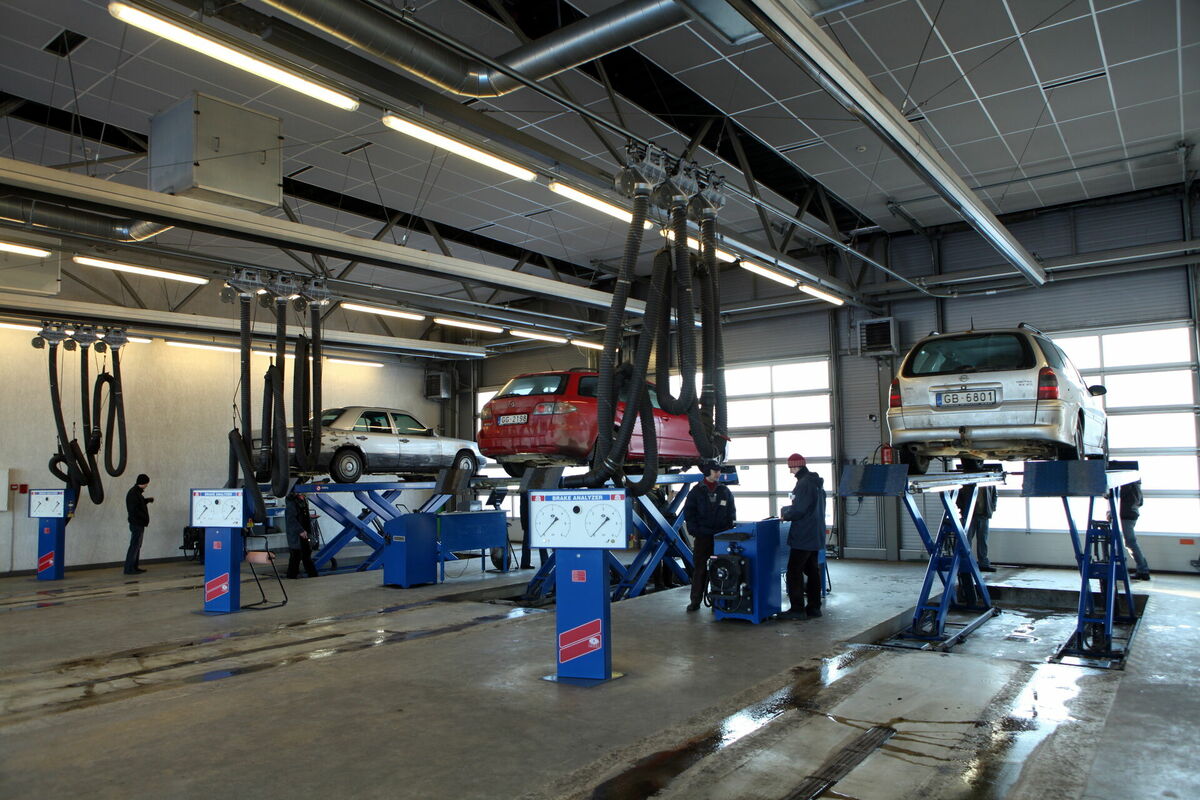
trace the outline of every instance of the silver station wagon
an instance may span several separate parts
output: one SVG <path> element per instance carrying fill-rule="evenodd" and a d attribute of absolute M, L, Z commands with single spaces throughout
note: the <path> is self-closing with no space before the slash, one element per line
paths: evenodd
<path fill-rule="evenodd" d="M 1041 332 L 1023 324 L 1017 328 L 934 334 L 918 342 L 904 358 L 898 377 L 892 382 L 887 419 L 893 446 L 913 474 L 924 474 L 932 457 L 958 457 L 966 470 L 977 469 L 984 458 L 1005 460 L 1106 458 L 1107 451 L 1107 417 L 1098 397 L 1106 392 L 1103 386 L 1088 386 L 1060 348 Z"/>
<path fill-rule="evenodd" d="M 409 412 L 398 409 L 351 406 L 324 410 L 321 417 L 322 433 L 320 468 L 326 469 L 337 483 L 353 483 L 364 474 L 433 474 L 443 468 L 454 466 L 476 473 L 486 462 L 473 441 L 443 436 L 423 425 Z"/>

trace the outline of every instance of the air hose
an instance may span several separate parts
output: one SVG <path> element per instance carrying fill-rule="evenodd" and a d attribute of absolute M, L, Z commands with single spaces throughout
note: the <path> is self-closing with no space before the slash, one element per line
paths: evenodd
<path fill-rule="evenodd" d="M 249 450 L 246 448 L 243 434 L 235 427 L 229 431 L 228 438 L 231 451 L 235 456 L 241 468 L 243 487 L 251 502 L 252 506 L 250 517 L 256 523 L 262 524 L 266 521 L 265 512 L 265 505 L 262 493 L 257 481 Z"/>
<path fill-rule="evenodd" d="M 662 316 L 658 334 L 659 354 L 656 366 L 657 390 L 661 407 L 670 414 L 685 414 L 696 402 L 695 387 L 696 358 L 694 330 L 694 302 L 691 258 L 687 243 L 687 211 L 686 198 L 678 196 L 673 198 L 669 213 L 673 239 L 671 249 L 673 263 L 671 284 L 674 288 L 678 344 L 682 383 L 679 398 L 670 395 L 669 385 L 671 358 L 669 309 Z"/>
<path fill-rule="evenodd" d="M 309 385 L 309 339 L 300 335 L 295 346 L 295 362 L 293 376 L 293 392 L 292 396 L 293 416 L 292 422 L 293 432 L 293 451 L 296 467 L 302 471 L 312 470 L 309 461 L 309 451 L 306 445 L 308 417 L 310 408 Z"/>
<path fill-rule="evenodd" d="M 702 403 L 705 419 L 711 420 L 712 432 L 711 437 L 712 448 L 717 456 L 723 456 L 728 435 L 727 392 L 725 381 L 725 365 L 723 337 L 719 308 L 720 297 L 719 266 L 716 255 L 716 209 L 706 208 L 700 212 L 700 229 L 701 261 L 705 274 L 701 276 L 702 284 L 702 327 L 705 332 L 704 371 L 705 390 L 702 394 Z"/>
<path fill-rule="evenodd" d="M 251 368 L 251 309 L 252 299 L 249 294 L 241 293 L 239 297 L 240 351 L 240 409 L 242 436 L 245 448 L 248 453 L 253 447 L 253 436 L 251 412 L 251 388 L 250 384 Z"/>
<path fill-rule="evenodd" d="M 93 410 L 98 414 L 101 382 L 109 387 L 109 402 L 104 435 L 104 462 L 106 472 L 112 477 L 119 477 L 125 472 L 128 459 L 128 444 L 125 409 L 123 398 L 123 382 L 120 357 L 121 345 L 114 346 L 110 344 L 109 348 L 112 356 L 112 376 L 106 373 L 99 376 L 94 396 Z M 114 447 L 119 455 L 114 462 Z M 96 425 L 98 431 L 99 423 L 97 418 Z"/>
<path fill-rule="evenodd" d="M 80 379 L 81 415 L 84 438 L 83 458 L 79 460 L 79 467 L 82 474 L 83 483 L 87 486 L 90 499 L 97 505 L 102 504 L 104 499 L 104 489 L 96 457 L 101 445 L 99 425 L 93 430 L 92 422 L 90 389 L 90 369 L 89 365 L 90 347 L 88 343 L 82 341 L 79 346 L 80 356 Z"/>
<path fill-rule="evenodd" d="M 319 303 L 313 302 L 309 304 L 310 318 L 311 348 L 311 399 L 312 413 L 310 421 L 310 430 L 308 464 L 310 469 L 318 469 L 320 465 L 321 444 L 322 388 L 322 365 L 321 308 Z"/>
<path fill-rule="evenodd" d="M 76 493 L 85 484 L 84 475 L 80 467 L 85 461 L 77 442 L 71 442 L 68 438 L 62 408 L 61 396 L 58 378 L 58 351 L 59 343 L 50 340 L 48 353 L 49 377 L 52 411 L 54 416 L 58 441 L 58 451 L 51 458 L 48 466 L 52 474 L 67 483 Z"/>
<path fill-rule="evenodd" d="M 272 407 L 271 480 L 272 494 L 277 497 L 284 497 L 287 492 L 289 480 L 289 453 L 287 445 L 287 424 L 284 391 L 285 370 L 287 298 L 277 296 L 275 304 L 276 326 L 275 360 L 274 371 L 271 383 L 272 395 Z"/>

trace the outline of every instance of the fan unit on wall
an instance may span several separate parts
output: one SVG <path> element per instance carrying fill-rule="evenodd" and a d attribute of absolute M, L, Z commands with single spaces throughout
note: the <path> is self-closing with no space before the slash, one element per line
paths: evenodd
<path fill-rule="evenodd" d="M 425 372 L 425 389 L 424 394 L 426 399 L 433 400 L 444 400 L 449 399 L 451 395 L 449 375 L 444 372 Z"/>
<path fill-rule="evenodd" d="M 895 318 L 887 317 L 856 322 L 858 329 L 858 354 L 862 356 L 880 356 L 897 354 L 898 328 Z"/>

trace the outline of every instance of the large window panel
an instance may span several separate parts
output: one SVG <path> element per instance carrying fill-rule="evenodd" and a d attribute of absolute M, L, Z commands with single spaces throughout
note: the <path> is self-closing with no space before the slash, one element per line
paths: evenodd
<path fill-rule="evenodd" d="M 1064 351 L 1072 363 L 1080 370 L 1094 369 L 1101 367 L 1100 346 L 1100 336 L 1083 336 L 1081 337 L 1054 337 L 1053 341 Z"/>
<path fill-rule="evenodd" d="M 1173 498 L 1145 497 L 1135 532 L 1140 536 L 1144 532 L 1153 532 L 1171 534 L 1184 534 L 1195 535 L 1197 528 L 1197 521 L 1200 517 L 1200 498 Z"/>
<path fill-rule="evenodd" d="M 997 505 L 990 522 L 991 528 L 1016 529 L 1027 529 L 1027 508 L 1024 498 L 1016 497 L 1007 497 L 1002 495 L 997 498 Z"/>
<path fill-rule="evenodd" d="M 1112 415 L 1108 417 L 1110 447 L 1115 449 L 1180 448 L 1196 448 L 1196 438 L 1194 418 L 1192 413 L 1171 412 L 1167 413 Z"/>
<path fill-rule="evenodd" d="M 728 424 L 730 428 L 767 427 L 772 424 L 772 407 L 771 400 L 767 398 L 751 400 L 731 401 L 727 402 L 728 414 Z"/>
<path fill-rule="evenodd" d="M 772 391 L 771 382 L 771 368 L 767 366 L 727 369 L 725 373 L 726 392 L 728 396 L 763 394 L 768 394 Z"/>
<path fill-rule="evenodd" d="M 767 436 L 732 436 L 728 449 L 728 459 L 734 463 L 751 460 L 768 460 Z"/>
<path fill-rule="evenodd" d="M 768 518 L 772 515 L 770 497 L 763 497 L 745 496 L 737 493 L 735 488 L 735 508 L 737 521 L 756 521 Z"/>
<path fill-rule="evenodd" d="M 1177 456 L 1136 456 L 1135 459 L 1139 465 L 1139 472 L 1144 490 L 1157 490 L 1196 491 L 1200 490 L 1200 468 L 1196 457 L 1191 455 Z"/>
<path fill-rule="evenodd" d="M 737 472 L 741 491 L 756 492 L 770 492 L 769 477 L 769 471 L 767 465 L 738 465 Z"/>
<path fill-rule="evenodd" d="M 799 453 L 807 458 L 828 457 L 832 456 L 831 435 L 830 429 L 811 429 L 809 430 L 794 430 L 778 431 L 774 433 L 774 443 L 776 458 L 786 464 L 787 457 L 793 453 Z"/>
<path fill-rule="evenodd" d="M 1104 400 L 1107 408 L 1126 407 L 1176 405 L 1192 404 L 1194 400 L 1194 379 L 1191 370 L 1172 370 L 1168 371 L 1109 375 L 1102 381 L 1107 390 Z"/>
<path fill-rule="evenodd" d="M 1189 362 L 1192 358 L 1190 329 L 1184 327 L 1166 329 L 1108 334 L 1102 336 L 1103 360 L 1105 367 L 1114 367 Z"/>
<path fill-rule="evenodd" d="M 819 395 L 805 395 L 786 397 L 777 397 L 773 400 L 775 425 L 788 425 L 822 423 L 830 422 L 830 397 L 827 393 Z"/>
<path fill-rule="evenodd" d="M 815 361 L 773 365 L 772 369 L 773 385 L 773 391 L 778 392 L 805 391 L 829 389 L 829 371 L 828 360 Z"/>
<path fill-rule="evenodd" d="M 809 470 L 821 476 L 824 482 L 823 487 L 826 493 L 836 493 L 836 487 L 833 476 L 833 463 L 811 463 L 807 464 Z M 795 484 L 795 478 L 786 465 L 786 456 L 783 456 L 776 467 L 776 488 L 781 491 L 789 492 Z"/>

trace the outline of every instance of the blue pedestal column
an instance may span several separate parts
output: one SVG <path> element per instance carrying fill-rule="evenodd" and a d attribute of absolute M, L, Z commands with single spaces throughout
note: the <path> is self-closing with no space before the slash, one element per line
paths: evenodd
<path fill-rule="evenodd" d="M 240 528 L 205 528 L 205 582 L 203 590 L 204 612 L 231 613 L 240 611 L 240 566 L 243 556 L 243 544 Z"/>
<path fill-rule="evenodd" d="M 38 547 L 37 580 L 62 580 L 65 574 L 65 531 L 67 520 L 63 518 L 38 518 Z"/>
<path fill-rule="evenodd" d="M 606 549 L 567 549 L 556 549 L 557 645 L 557 681 L 589 685 L 609 680 L 614 677 L 611 666 L 610 588 Z"/>

